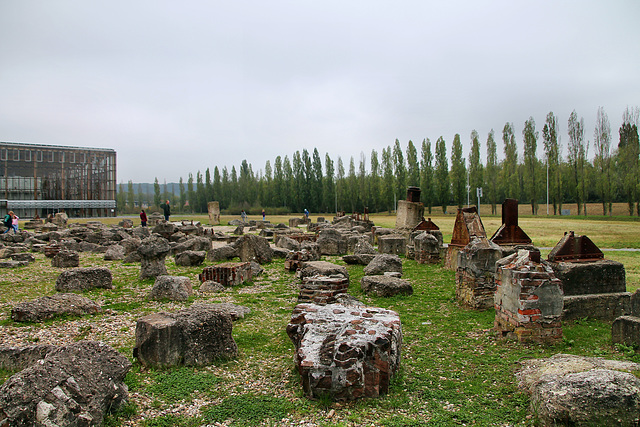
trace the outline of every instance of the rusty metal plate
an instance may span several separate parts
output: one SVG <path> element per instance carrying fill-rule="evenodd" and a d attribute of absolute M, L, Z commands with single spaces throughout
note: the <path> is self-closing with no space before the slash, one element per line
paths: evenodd
<path fill-rule="evenodd" d="M 575 236 L 574 231 L 567 232 L 554 248 L 550 252 L 547 259 L 552 262 L 578 262 L 595 261 L 604 259 L 604 255 L 600 249 L 586 236 Z"/>

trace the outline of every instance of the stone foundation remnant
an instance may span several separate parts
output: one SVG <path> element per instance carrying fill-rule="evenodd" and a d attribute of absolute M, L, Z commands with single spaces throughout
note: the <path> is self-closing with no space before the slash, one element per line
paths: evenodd
<path fill-rule="evenodd" d="M 391 234 L 378 237 L 378 252 L 382 254 L 405 255 L 406 251 L 406 239 L 403 235 L 397 234 Z"/>
<path fill-rule="evenodd" d="M 417 187 L 408 187 L 406 200 L 399 200 L 398 202 L 395 228 L 399 230 L 411 230 L 419 223 L 420 223 L 424 216 L 424 206 L 420 201 L 421 188 Z"/>
<path fill-rule="evenodd" d="M 562 281 L 564 294 L 564 307 L 563 320 L 573 320 L 588 317 L 605 321 L 612 321 L 621 316 L 631 314 L 631 293 L 626 292 L 626 276 L 624 265 L 618 262 L 604 259 L 604 255 L 594 243 L 586 236 L 576 236 L 573 231 L 566 233 L 547 256 L 556 277 Z"/>
<path fill-rule="evenodd" d="M 455 271 L 457 270 L 458 252 L 468 245 L 474 237 L 482 239 L 487 239 L 487 235 L 476 207 L 472 207 L 459 209 L 458 210 L 452 234 L 451 242 L 448 246 L 445 261 L 445 268 Z"/>
<path fill-rule="evenodd" d="M 562 283 L 555 276 L 550 266 L 540 260 L 540 252 L 523 250 L 499 260 L 496 275 L 495 312 L 494 330 L 502 337 L 515 339 L 521 342 L 535 342 L 549 344 L 556 343 L 562 339 L 562 326 L 561 321 L 563 305 Z"/>
<path fill-rule="evenodd" d="M 217 201 L 212 201 L 207 203 L 209 222 L 210 225 L 219 225 L 220 223 L 220 211 L 219 202 Z"/>
<path fill-rule="evenodd" d="M 165 263 L 166 256 L 171 250 L 168 240 L 157 235 L 153 235 L 141 241 L 142 242 L 137 251 L 141 259 L 140 279 L 142 280 L 167 274 Z"/>
<path fill-rule="evenodd" d="M 456 298 L 461 304 L 474 309 L 487 309 L 493 307 L 494 303 L 496 263 L 503 256 L 500 247 L 485 238 L 473 237 L 468 245 L 457 252 L 458 259 L 456 263 L 457 267 L 456 272 Z"/>
<path fill-rule="evenodd" d="M 301 378 L 304 394 L 313 399 L 329 396 L 334 401 L 352 400 L 364 397 L 377 397 L 388 392 L 390 380 L 399 367 L 401 358 L 402 328 L 399 316 L 396 312 L 379 308 L 353 305 L 333 304 L 322 306 L 314 304 L 298 304 L 294 310 L 286 331 L 296 347 L 294 361 Z"/>
<path fill-rule="evenodd" d="M 209 281 L 214 281 L 219 283 L 226 287 L 230 287 L 238 285 L 251 280 L 252 276 L 251 271 L 251 266 L 250 262 L 227 262 L 213 266 L 205 267 L 203 271 L 199 276 L 199 280 L 202 282 Z"/>

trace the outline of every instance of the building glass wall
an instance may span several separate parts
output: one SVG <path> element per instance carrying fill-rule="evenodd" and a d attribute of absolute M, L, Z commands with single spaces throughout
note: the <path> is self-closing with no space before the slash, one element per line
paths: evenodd
<path fill-rule="evenodd" d="M 64 210 L 70 217 L 112 216 L 116 213 L 109 207 L 95 207 L 97 203 L 89 203 L 89 201 L 112 201 L 115 208 L 116 190 L 116 152 L 111 149 L 106 149 L 0 142 L 0 199 L 6 200 L 6 209 L 12 210 L 12 201 L 52 201 L 46 204 L 38 203 L 27 204 L 23 203 L 14 203 L 20 211 L 17 215 L 21 217 L 44 216 Z M 71 208 L 69 204 L 58 203 L 62 207 L 56 207 L 55 201 L 76 200 Z M 111 206 L 111 203 L 101 203 L 100 206 Z M 0 210 L 5 206 L 0 202 Z"/>

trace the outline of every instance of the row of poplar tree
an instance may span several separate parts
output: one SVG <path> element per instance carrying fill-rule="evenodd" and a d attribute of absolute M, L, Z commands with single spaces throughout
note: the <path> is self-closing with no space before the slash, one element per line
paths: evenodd
<path fill-rule="evenodd" d="M 363 212 L 365 206 L 370 212 L 393 211 L 398 199 L 405 199 L 408 185 L 421 187 L 421 199 L 429 213 L 438 206 L 446 213 L 447 206 L 464 206 L 468 200 L 476 204 L 477 188 L 482 188 L 482 203 L 491 204 L 493 213 L 504 198 L 514 198 L 531 205 L 531 214 L 537 214 L 539 204 L 546 200 L 547 192 L 555 214 L 559 214 L 564 204 L 577 204 L 579 214 L 587 215 L 586 202 L 601 202 L 603 215 L 610 215 L 612 202 L 627 202 L 630 214 L 640 214 L 640 181 L 638 124 L 639 108 L 628 108 L 624 111 L 617 146 L 613 142 L 609 120 L 603 108 L 599 108 L 592 141 L 585 139 L 584 120 L 573 111 L 569 117 L 567 125 L 568 140 L 566 157 L 560 141 L 558 117 L 552 112 L 548 113 L 540 134 L 532 117 L 523 123 L 521 152 L 518 148 L 514 124 L 507 122 L 502 129 L 503 157 L 499 160 L 497 151 L 496 134 L 493 129 L 487 135 L 483 151 L 480 136 L 475 130 L 470 133 L 470 152 L 465 160 L 460 134 L 455 134 L 449 154 L 445 140 L 441 135 L 434 144 L 426 137 L 418 147 L 411 141 L 403 148 L 398 140 L 381 151 L 371 150 L 368 165 L 365 154 L 361 152 L 358 165 L 352 156 L 347 166 L 339 156 L 335 162 L 327 152 L 322 159 L 317 149 L 297 151 L 291 156 L 277 156 L 273 162 L 267 160 L 263 170 L 255 172 L 251 164 L 243 160 L 239 169 L 215 166 L 212 175 L 209 168 L 203 173 L 189 174 L 186 185 L 181 177 L 176 191 L 163 190 L 156 177 L 152 204 L 158 206 L 166 199 L 170 199 L 175 211 L 205 213 L 209 201 L 217 200 L 225 213 L 237 213 L 242 209 L 255 214 L 266 208 L 269 213 L 302 212 L 305 208 L 312 212 Z M 137 195 L 130 180 L 126 193 L 120 184 L 119 205 L 133 209 L 150 201 L 149 195 L 143 193 L 139 184 Z M 543 145 L 544 156 L 541 160 L 537 155 L 539 142 Z M 593 158 L 588 157 L 591 145 L 594 149 Z"/>

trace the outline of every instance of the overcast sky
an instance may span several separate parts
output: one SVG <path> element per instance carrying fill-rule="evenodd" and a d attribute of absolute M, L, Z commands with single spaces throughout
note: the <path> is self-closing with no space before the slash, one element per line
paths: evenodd
<path fill-rule="evenodd" d="M 449 155 L 453 136 L 460 133 L 467 157 L 473 128 L 481 135 L 483 163 L 487 133 L 494 128 L 502 156 L 501 132 L 505 122 L 513 122 L 521 157 L 523 123 L 532 115 L 541 134 L 547 112 L 553 111 L 559 118 L 563 146 L 567 144 L 567 120 L 572 109 L 585 119 L 585 137 L 592 141 L 597 109 L 602 105 L 609 117 L 615 147 L 623 109 L 640 105 L 640 1 L 397 1 L 278 1 L 172 1 L 0 0 L 0 141 L 112 148 L 117 151 L 118 182 L 176 181 L 217 166 L 238 167 L 245 158 L 257 173 L 268 161 L 306 148 L 345 162 L 378 151 L 399 139 L 404 150 L 411 139 L 418 147 L 424 138 L 444 137 Z M 542 138 L 538 150 L 542 157 Z"/>

